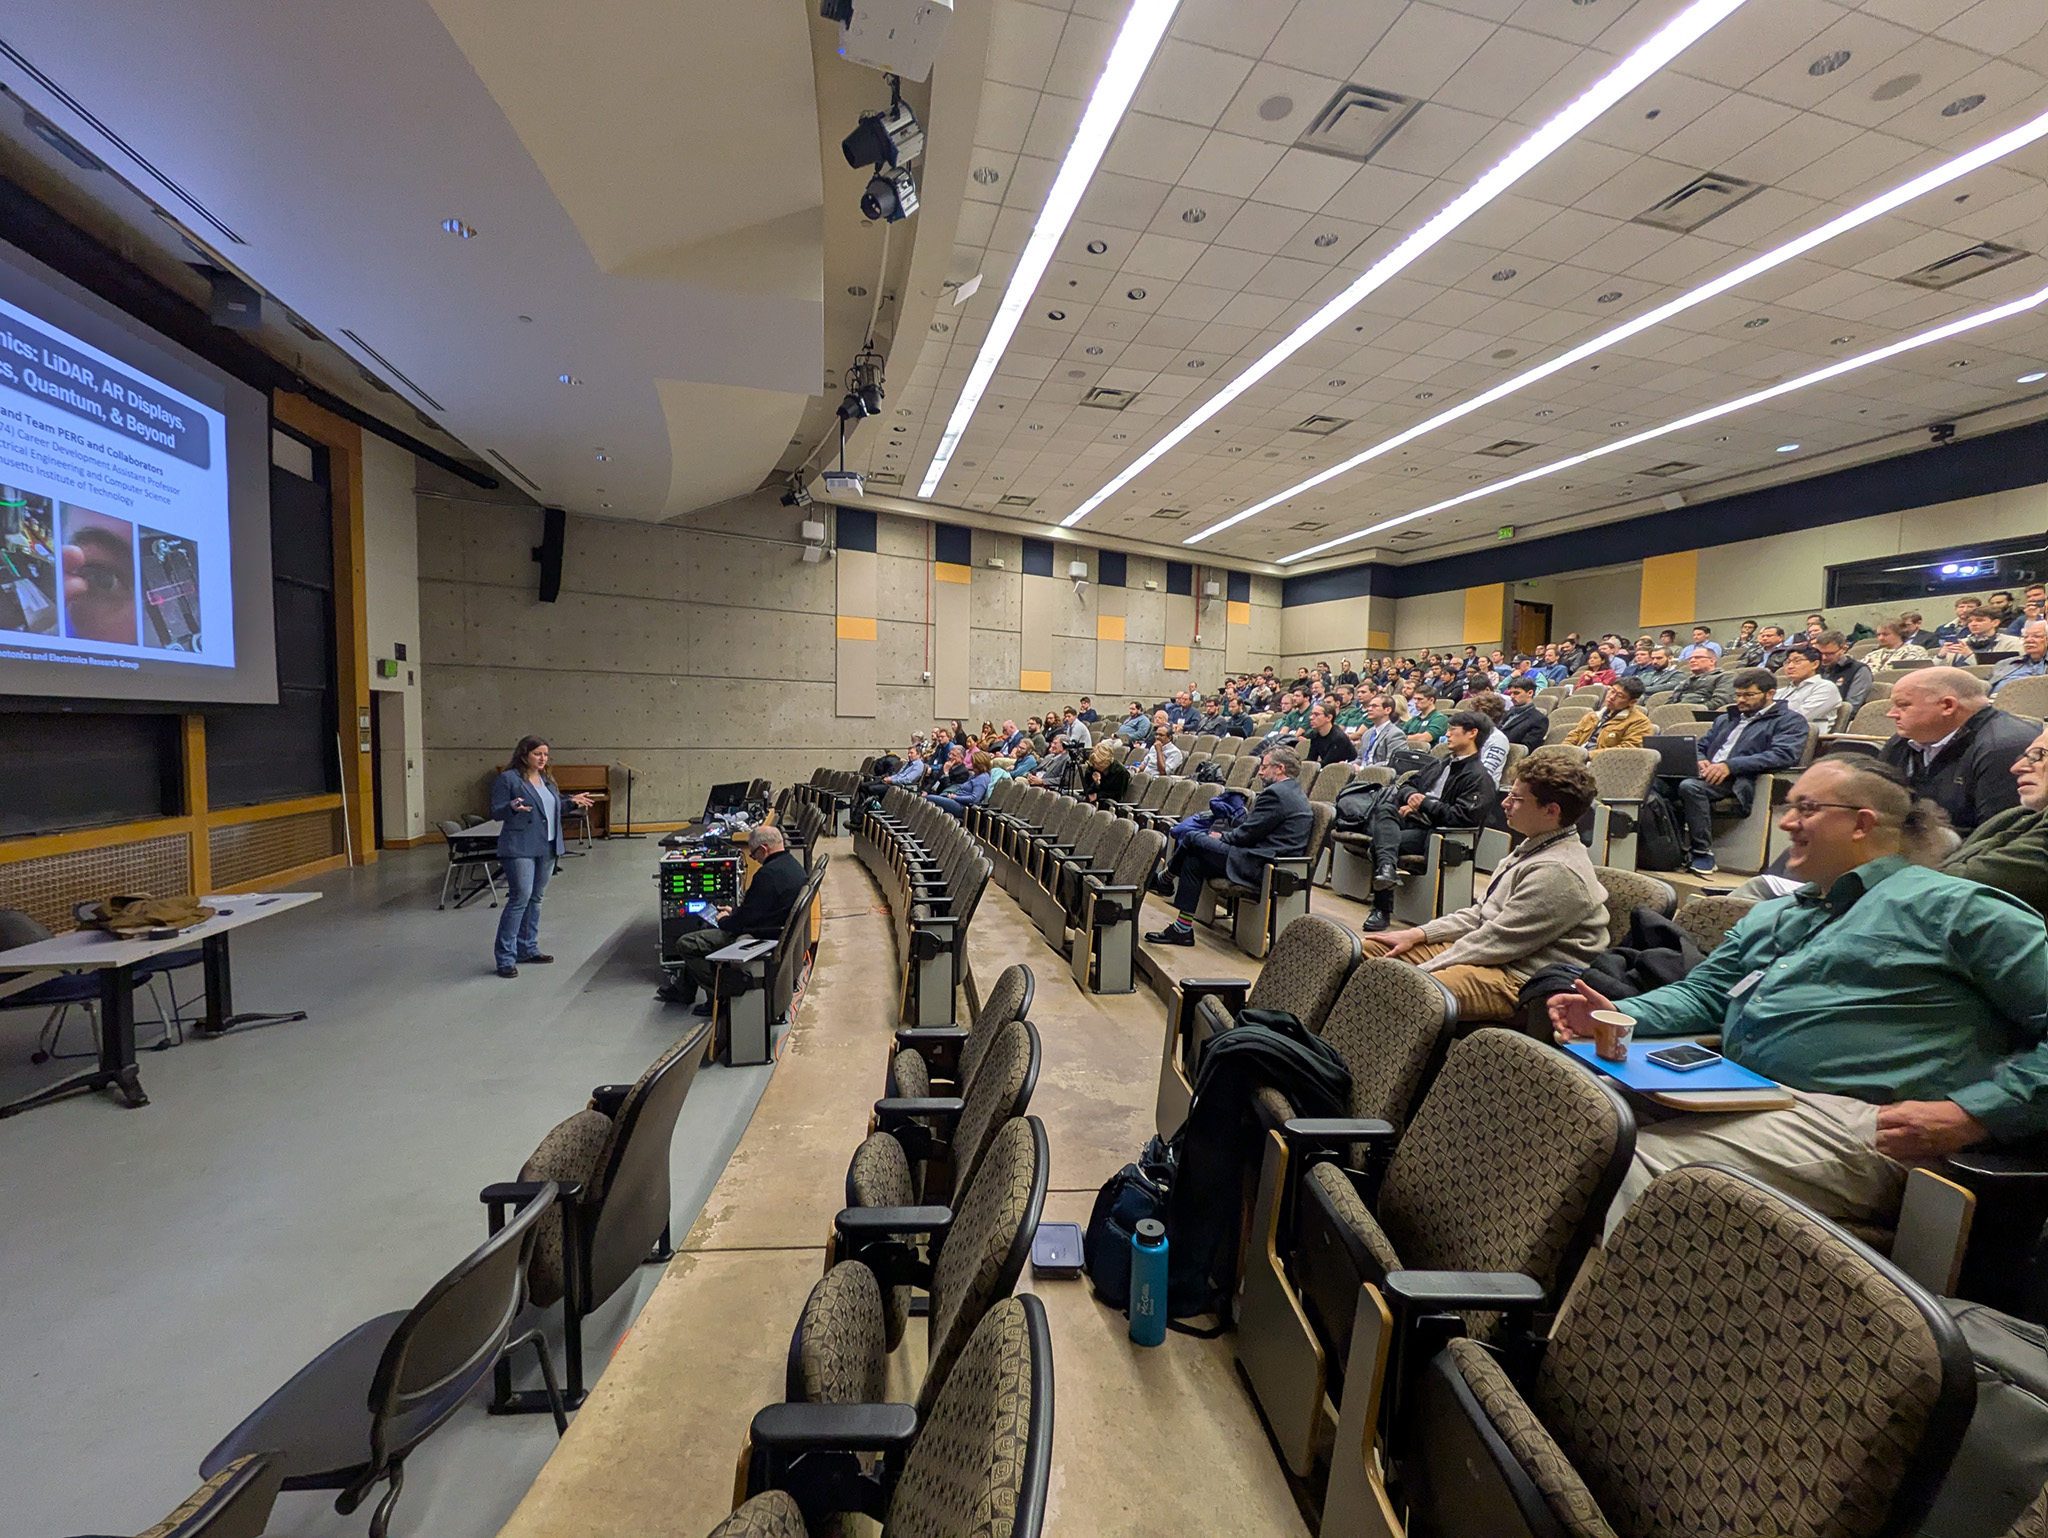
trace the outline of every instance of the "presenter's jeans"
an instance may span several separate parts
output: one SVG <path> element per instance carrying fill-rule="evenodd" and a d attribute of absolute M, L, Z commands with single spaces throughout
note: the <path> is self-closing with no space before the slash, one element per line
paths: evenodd
<path fill-rule="evenodd" d="M 500 860 L 508 891 L 497 928 L 494 949 L 496 966 L 512 966 L 538 953 L 538 936 L 543 896 L 555 863 L 551 853 L 542 857 L 517 857 Z"/>

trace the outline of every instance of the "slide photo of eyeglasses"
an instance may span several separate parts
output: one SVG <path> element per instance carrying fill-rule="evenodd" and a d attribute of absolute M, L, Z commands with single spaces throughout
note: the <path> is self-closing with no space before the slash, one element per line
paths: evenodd
<path fill-rule="evenodd" d="M 47 635 L 55 634 L 58 621 L 53 505 L 51 499 L 17 488 L 0 486 L 0 631 Z"/>
<path fill-rule="evenodd" d="M 140 556 L 144 624 L 143 645 L 152 648 L 194 653 L 201 651 L 200 606 L 197 542 L 184 537 L 141 527 Z"/>
<path fill-rule="evenodd" d="M 62 551 L 64 634 L 72 638 L 131 646 L 138 644 L 135 562 L 135 526 L 127 521 L 68 503 L 62 508 Z"/>

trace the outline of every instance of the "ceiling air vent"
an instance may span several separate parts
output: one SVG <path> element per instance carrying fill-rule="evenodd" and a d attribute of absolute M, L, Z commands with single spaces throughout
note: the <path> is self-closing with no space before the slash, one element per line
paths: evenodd
<path fill-rule="evenodd" d="M 1362 162 L 1370 160 L 1413 116 L 1422 104 L 1420 99 L 1352 83 L 1341 86 L 1296 142 L 1300 148 Z"/>
<path fill-rule="evenodd" d="M 539 484 L 509 461 L 502 453 L 495 449 L 488 449 L 487 453 L 507 471 L 530 489 L 538 493 L 541 489 Z"/>
<path fill-rule="evenodd" d="M 898 471 L 868 471 L 863 477 L 864 485 L 869 487 L 878 486 L 902 486 L 904 477 Z"/>
<path fill-rule="evenodd" d="M 2023 250 L 1990 242 L 1982 242 L 1903 275 L 1899 281 L 1929 290 L 1944 290 L 2017 261 L 2030 254 Z"/>
<path fill-rule="evenodd" d="M 1510 439 L 1504 439 L 1474 451 L 1478 455 L 1505 459 L 1519 454 L 1535 447 L 1533 442 Z"/>
<path fill-rule="evenodd" d="M 1324 415 L 1311 415 L 1290 429 L 1290 431 L 1314 435 L 1327 436 L 1351 424 L 1354 419 L 1342 419 Z"/>
<path fill-rule="evenodd" d="M 1190 509 L 1184 508 L 1163 508 L 1156 511 L 1150 517 L 1175 521 L 1184 519 L 1189 515 Z"/>
<path fill-rule="evenodd" d="M 1291 532 L 1313 532 L 1322 530 L 1328 526 L 1327 521 L 1302 521 L 1289 526 Z"/>
<path fill-rule="evenodd" d="M 341 334 L 380 366 L 384 372 L 404 385 L 436 411 L 446 411 L 445 407 L 401 371 L 352 329 L 343 328 Z M 379 383 L 372 378 L 373 385 Z"/>
<path fill-rule="evenodd" d="M 1417 530 L 1411 530 L 1389 536 L 1389 543 L 1419 540 L 1425 537 L 1425 531 Z"/>
<path fill-rule="evenodd" d="M 1649 476 L 1667 478 L 1674 477 L 1700 469 L 1701 465 L 1693 462 L 1669 461 L 1645 469 L 1638 473 Z"/>
<path fill-rule="evenodd" d="M 1034 505 L 1036 498 L 1015 494 L 1002 496 L 999 500 L 998 506 L 1014 508 L 1028 508 Z"/>
<path fill-rule="evenodd" d="M 1634 218 L 1633 222 L 1679 233 L 1691 233 L 1765 189 L 1763 184 L 1717 173 L 1708 173 L 1700 176 Z"/>
<path fill-rule="evenodd" d="M 1139 392 L 1099 387 L 1093 387 L 1082 396 L 1081 404 L 1108 410 L 1120 411 L 1136 400 Z"/>

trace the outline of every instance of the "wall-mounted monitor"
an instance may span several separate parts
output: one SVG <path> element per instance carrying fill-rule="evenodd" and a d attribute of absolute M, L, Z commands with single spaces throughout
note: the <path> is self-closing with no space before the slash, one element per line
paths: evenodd
<path fill-rule="evenodd" d="M 13 248 L 0 242 L 0 694 L 197 703 L 272 703 L 278 698 L 271 596 L 268 404 L 264 396 Z"/>

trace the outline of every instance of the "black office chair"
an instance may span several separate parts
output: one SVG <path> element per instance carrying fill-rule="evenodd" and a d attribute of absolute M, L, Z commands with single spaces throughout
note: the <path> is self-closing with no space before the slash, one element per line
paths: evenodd
<path fill-rule="evenodd" d="M 230 1462 L 159 1522 L 149 1528 L 140 1538 L 263 1538 L 284 1470 L 277 1455 L 251 1453 Z M 113 1538 L 113 1535 L 84 1535 L 84 1538 Z"/>
<path fill-rule="evenodd" d="M 0 1011 L 44 1010 L 48 1012 L 30 1059 L 38 1065 L 57 1059 L 89 1056 L 93 1053 L 64 1054 L 59 1050 L 62 1030 L 72 1006 L 84 1006 L 97 1034 L 97 1007 L 101 997 L 101 979 L 97 972 L 66 973 L 0 999 Z M 54 933 L 24 910 L 0 907 L 0 953 L 52 938 Z M 138 967 L 133 975 L 136 987 L 150 986 L 163 964 L 153 961 L 146 967 Z M 182 952 L 166 960 L 177 966 L 185 965 Z M 0 982 L 22 974 L 0 971 Z M 175 1030 L 175 1001 L 173 1016 L 166 1017 L 167 1027 Z"/>
<path fill-rule="evenodd" d="M 390 1487 L 373 1512 L 369 1538 L 386 1538 L 392 1508 L 402 1488 L 404 1462 L 416 1447 L 449 1419 L 509 1352 L 531 1344 L 539 1359 L 559 1434 L 567 1429 L 566 1415 L 540 1329 L 510 1338 L 525 1299 L 524 1279 L 541 1220 L 555 1209 L 558 1188 L 548 1182 L 510 1221 L 437 1283 L 409 1310 L 380 1315 L 342 1337 L 283 1385 L 214 1448 L 200 1466 L 208 1480 L 251 1453 L 275 1450 L 283 1466 L 282 1489 L 338 1489 L 335 1510 L 345 1516 L 356 1510 L 380 1480 Z"/>
<path fill-rule="evenodd" d="M 523 1167 L 518 1181 L 487 1186 L 480 1195 L 495 1226 L 508 1208 L 533 1200 L 544 1187 L 559 1190 L 559 1212 L 541 1222 L 527 1272 L 527 1299 L 539 1307 L 562 1304 L 565 1359 L 563 1402 L 573 1410 L 583 1401 L 582 1320 L 607 1300 L 644 1264 L 671 1259 L 671 1147 L 676 1124 L 713 1028 L 707 1021 L 671 1046 L 631 1085 L 597 1086 L 588 1106 L 552 1129 Z M 551 1397 L 512 1392 L 509 1363 L 499 1366 L 493 1413 L 534 1413 L 555 1408 Z"/>

